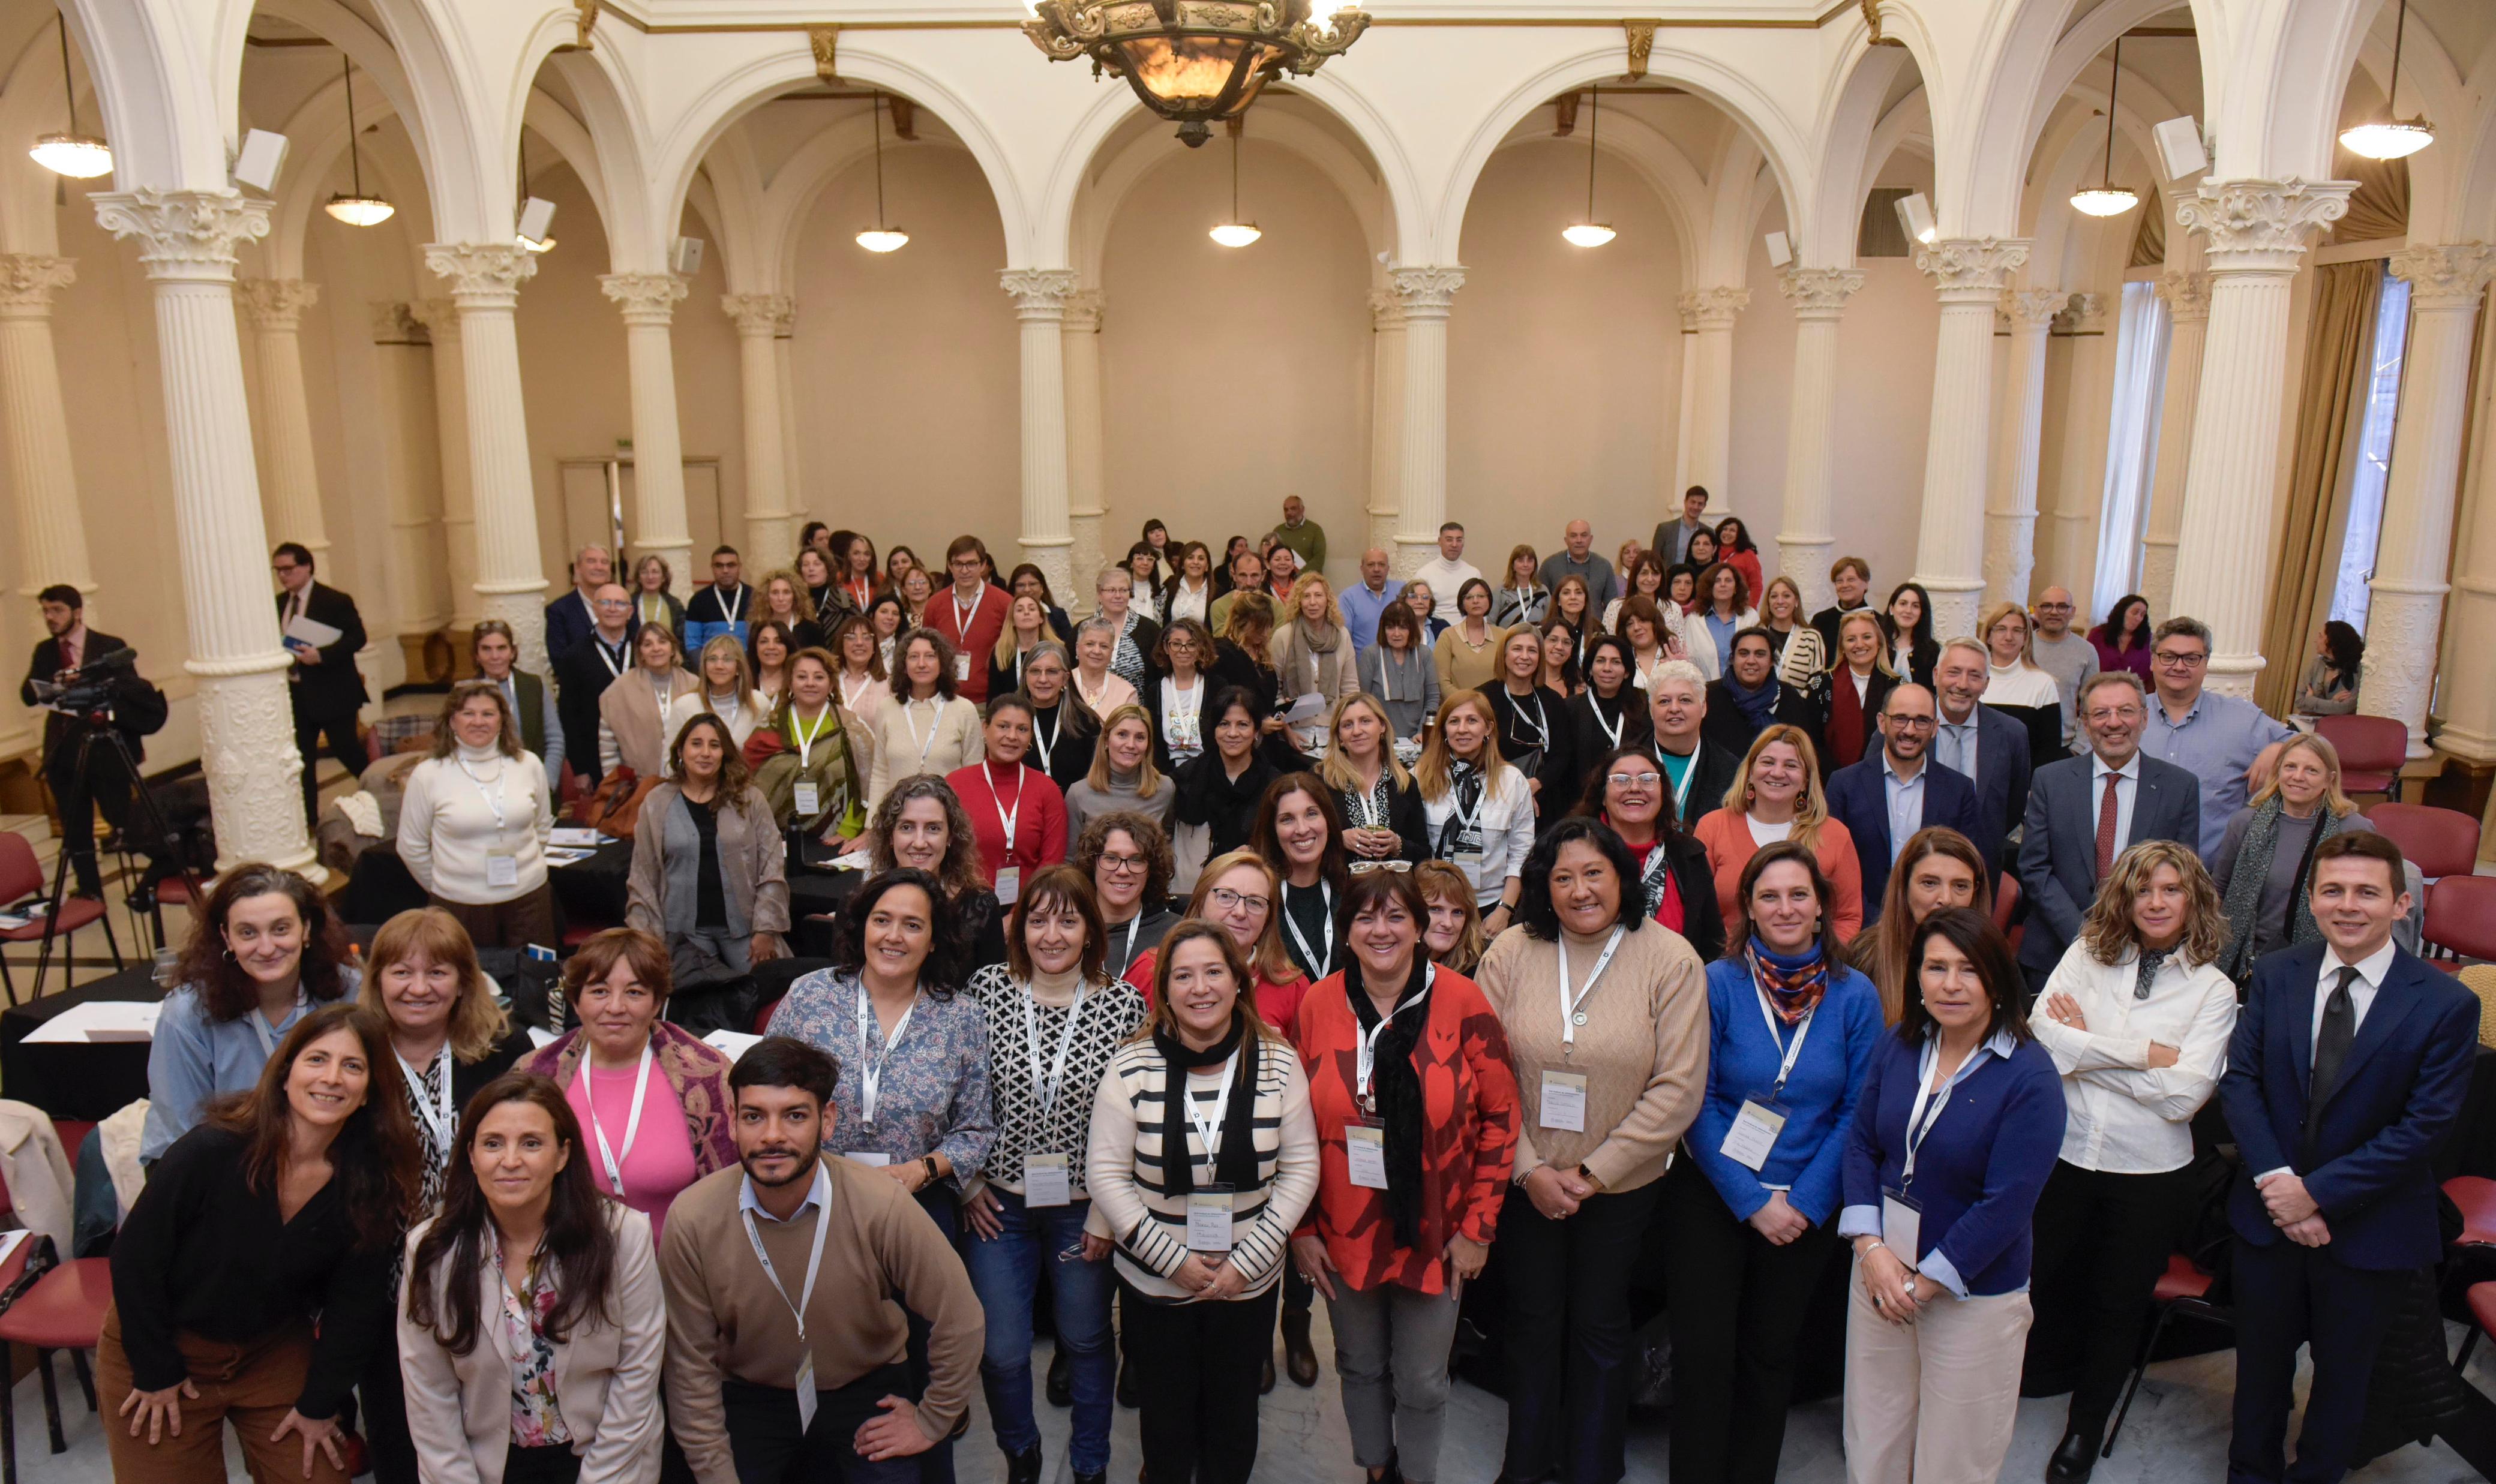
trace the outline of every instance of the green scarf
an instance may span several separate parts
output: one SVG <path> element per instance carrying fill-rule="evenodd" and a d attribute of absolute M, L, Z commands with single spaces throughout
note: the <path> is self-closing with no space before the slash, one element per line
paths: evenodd
<path fill-rule="evenodd" d="M 2262 890 L 2268 877 L 2278 843 L 2284 801 L 2276 794 L 2257 807 L 2239 848 L 2222 907 L 2229 925 L 2229 942 L 2219 960 L 2221 970 L 2241 984 L 2252 971 Z M 2317 825 L 2309 841 L 2292 892 L 2284 946 L 2318 941 L 2322 935 L 2312 916 L 2304 889 L 2315 847 L 2324 839 L 2351 826 L 2325 804 L 2318 804 Z"/>

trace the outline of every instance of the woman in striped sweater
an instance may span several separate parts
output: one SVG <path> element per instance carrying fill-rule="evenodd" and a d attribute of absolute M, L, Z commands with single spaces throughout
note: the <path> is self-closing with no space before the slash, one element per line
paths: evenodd
<path fill-rule="evenodd" d="M 1111 1239 L 1141 1397 L 1140 1430 L 1146 1478 L 1244 1484 L 1256 1461 L 1260 1373 L 1270 1352 L 1278 1283 L 1291 1235 L 1318 1188 L 1318 1147 L 1305 1078 L 1295 1052 L 1248 998 L 1249 966 L 1229 933 L 1209 921 L 1189 920 L 1171 931 L 1157 958 L 1151 1019 L 1111 1060 L 1095 1100 L 1086 1166 L 1093 1204 L 1086 1234 Z"/>

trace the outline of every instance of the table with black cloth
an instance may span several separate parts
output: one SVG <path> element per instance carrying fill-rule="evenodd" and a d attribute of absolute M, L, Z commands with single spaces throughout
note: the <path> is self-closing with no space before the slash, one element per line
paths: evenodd
<path fill-rule="evenodd" d="M 620 925 L 625 921 L 633 842 L 620 840 L 598 848 L 591 855 L 574 863 L 550 866 L 547 877 L 553 889 L 559 929 L 581 923 L 601 927 Z M 428 897 L 390 846 L 377 846 L 359 854 L 350 883 L 335 905 L 341 916 L 352 923 L 381 923 L 399 912 L 428 906 Z"/>
<path fill-rule="evenodd" d="M 56 1119 L 99 1123 L 131 1102 L 148 1097 L 149 1041 L 28 1043 L 26 1037 L 71 1006 L 97 1002 L 156 1002 L 165 994 L 152 978 L 152 966 L 141 966 L 0 1011 L 0 1095 L 35 1106 Z"/>

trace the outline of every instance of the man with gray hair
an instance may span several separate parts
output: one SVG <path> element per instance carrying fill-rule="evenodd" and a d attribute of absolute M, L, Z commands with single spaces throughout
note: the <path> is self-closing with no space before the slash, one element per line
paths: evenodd
<path fill-rule="evenodd" d="M 1933 665 L 1932 689 L 1940 717 L 1931 749 L 1932 761 L 1958 773 L 1975 787 L 1983 833 L 1974 838 L 1987 861 L 1999 867 L 2008 857 L 2007 839 L 2019 825 L 2029 795 L 2033 761 L 2025 726 L 1981 701 L 1988 682 L 1990 656 L 1981 641 L 1962 635 L 1945 641 Z"/>
<path fill-rule="evenodd" d="M 2267 781 L 2283 744 L 2295 731 L 2245 699 L 2204 690 L 2212 644 L 2211 630 L 2198 619 L 2176 615 L 2156 627 L 2151 643 L 2152 677 L 2156 692 L 2140 745 L 2145 754 L 2192 771 L 2200 781 L 2200 832 L 2195 844 L 2205 864 L 2211 863 L 2223 841 L 2228 821 L 2247 801 L 2249 790 Z"/>
<path fill-rule="evenodd" d="M 2040 593 L 2031 609 L 2034 626 L 2032 649 L 2036 663 L 2055 678 L 2060 699 L 2063 743 L 2067 751 L 2076 747 L 2075 700 L 2080 684 L 2099 667 L 2095 646 L 2074 628 L 2077 608 L 2072 592 L 2063 586 L 2049 586 Z"/>
<path fill-rule="evenodd" d="M 575 589 L 548 603 L 545 609 L 545 642 L 549 669 L 597 627 L 599 620 L 594 599 L 599 589 L 613 580 L 612 555 L 603 545 L 591 544 L 579 548 L 571 567 Z"/>

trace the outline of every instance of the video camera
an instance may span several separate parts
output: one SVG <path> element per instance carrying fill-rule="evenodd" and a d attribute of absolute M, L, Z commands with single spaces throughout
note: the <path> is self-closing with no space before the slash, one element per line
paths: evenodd
<path fill-rule="evenodd" d="M 74 681 L 66 687 L 45 680 L 34 680 L 32 687 L 38 700 L 63 712 L 83 716 L 112 708 L 120 697 L 123 682 L 137 679 L 136 649 L 126 646 L 87 659 L 80 666 Z"/>

